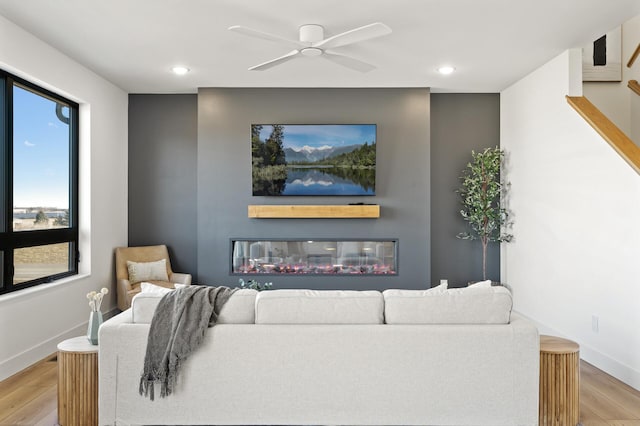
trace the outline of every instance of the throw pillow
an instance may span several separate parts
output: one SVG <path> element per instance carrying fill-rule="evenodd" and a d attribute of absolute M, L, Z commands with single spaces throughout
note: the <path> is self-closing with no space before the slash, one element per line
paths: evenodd
<path fill-rule="evenodd" d="M 491 280 L 484 280 L 486 281 L 481 281 L 467 286 L 466 289 L 472 289 L 489 288 L 493 285 L 491 285 Z"/>
<path fill-rule="evenodd" d="M 168 281 L 168 278 L 166 266 L 166 259 L 153 262 L 137 262 L 127 261 L 128 270 L 130 283 L 132 284 L 143 281 L 151 281 L 155 280 L 162 281 Z"/>
<path fill-rule="evenodd" d="M 448 289 L 448 283 L 446 282 L 444 282 L 439 285 L 435 287 L 432 287 L 426 291 L 431 292 L 437 293 L 438 292 L 442 292 Z"/>
<path fill-rule="evenodd" d="M 150 283 L 146 282 L 142 282 L 141 285 L 141 293 L 156 295 L 161 296 L 172 291 L 173 291 L 173 289 L 160 286 Z"/>

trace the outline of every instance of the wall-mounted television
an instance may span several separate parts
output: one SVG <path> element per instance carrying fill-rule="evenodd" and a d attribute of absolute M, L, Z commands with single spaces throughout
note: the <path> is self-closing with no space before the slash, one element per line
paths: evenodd
<path fill-rule="evenodd" d="M 252 183 L 253 196 L 375 196 L 376 144 L 377 129 L 375 124 L 317 124 L 313 125 L 265 124 L 251 124 Z"/>

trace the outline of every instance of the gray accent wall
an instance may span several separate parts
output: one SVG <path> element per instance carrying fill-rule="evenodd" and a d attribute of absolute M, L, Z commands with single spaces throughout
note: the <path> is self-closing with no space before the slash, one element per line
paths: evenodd
<path fill-rule="evenodd" d="M 129 95 L 129 245 L 165 244 L 169 246 L 175 271 L 193 273 L 196 282 L 215 285 L 237 285 L 238 276 L 230 276 L 230 238 L 399 238 L 399 275 L 395 277 L 319 277 L 261 276 L 260 281 L 273 281 L 276 288 L 356 289 L 425 288 L 445 277 L 454 287 L 481 278 L 481 252 L 479 243 L 456 239 L 456 234 L 467 229 L 459 214 L 458 177 L 470 158 L 470 152 L 499 144 L 499 94 L 430 94 L 428 89 L 260 89 L 204 88 L 196 95 Z M 250 127 L 252 123 L 310 124 L 317 123 L 376 123 L 378 132 L 377 157 L 377 195 L 373 197 L 255 197 L 251 195 Z M 381 217 L 377 219 L 248 219 L 248 204 L 346 204 L 351 202 L 377 203 L 381 205 Z M 499 250 L 495 243 L 489 250 L 489 277 L 499 280 Z"/>
<path fill-rule="evenodd" d="M 196 166 L 197 144 L 197 96 L 193 94 L 175 95 L 129 95 L 129 161 L 128 166 L 129 208 L 129 246 L 164 244 L 168 245 L 173 271 L 197 274 Z"/>
<path fill-rule="evenodd" d="M 263 276 L 260 280 L 272 281 L 277 288 L 347 289 L 426 288 L 430 286 L 430 206 L 430 158 L 429 89 L 275 89 L 203 88 L 198 92 L 198 189 L 197 200 L 198 222 L 198 278 L 203 283 L 215 285 L 235 285 L 239 277 L 230 275 L 230 238 L 342 238 L 397 238 L 399 242 L 399 276 Z M 319 124 L 377 123 L 377 144 L 376 197 L 252 197 L 251 171 L 250 128 L 252 123 Z M 346 204 L 355 202 L 374 203 L 381 205 L 381 217 L 377 219 L 248 219 L 247 211 L 248 204 Z"/>
<path fill-rule="evenodd" d="M 431 237 L 431 282 L 437 283 L 441 279 L 448 279 L 451 287 L 465 285 L 469 280 L 482 280 L 482 255 L 479 241 L 462 240 L 455 237 L 458 233 L 467 231 L 468 227 L 459 214 L 460 207 L 460 197 L 455 191 L 460 187 L 459 175 L 471 159 L 471 150 L 479 151 L 500 144 L 500 101 L 499 94 L 431 94 Z M 500 252 L 498 243 L 490 243 L 487 258 L 487 278 L 496 281 L 500 281 Z"/>

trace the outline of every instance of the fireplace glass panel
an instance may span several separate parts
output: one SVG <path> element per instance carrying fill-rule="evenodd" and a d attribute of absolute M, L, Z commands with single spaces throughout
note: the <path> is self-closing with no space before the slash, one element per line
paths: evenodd
<path fill-rule="evenodd" d="M 393 275 L 397 274 L 397 240 L 259 240 L 232 240 L 231 270 L 233 274 L 272 274 L 276 275 L 287 274 L 360 275 L 376 275 L 380 274 Z"/>

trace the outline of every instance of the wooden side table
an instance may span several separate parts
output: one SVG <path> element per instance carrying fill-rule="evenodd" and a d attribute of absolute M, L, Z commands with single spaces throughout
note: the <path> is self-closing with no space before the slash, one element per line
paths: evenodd
<path fill-rule="evenodd" d="M 579 425 L 579 344 L 559 337 L 540 335 L 540 369 L 539 426 L 572 426 Z"/>
<path fill-rule="evenodd" d="M 93 425 L 98 425 L 98 346 L 90 344 L 86 336 L 82 336 L 63 341 L 58 346 L 58 422 L 60 426 Z"/>

